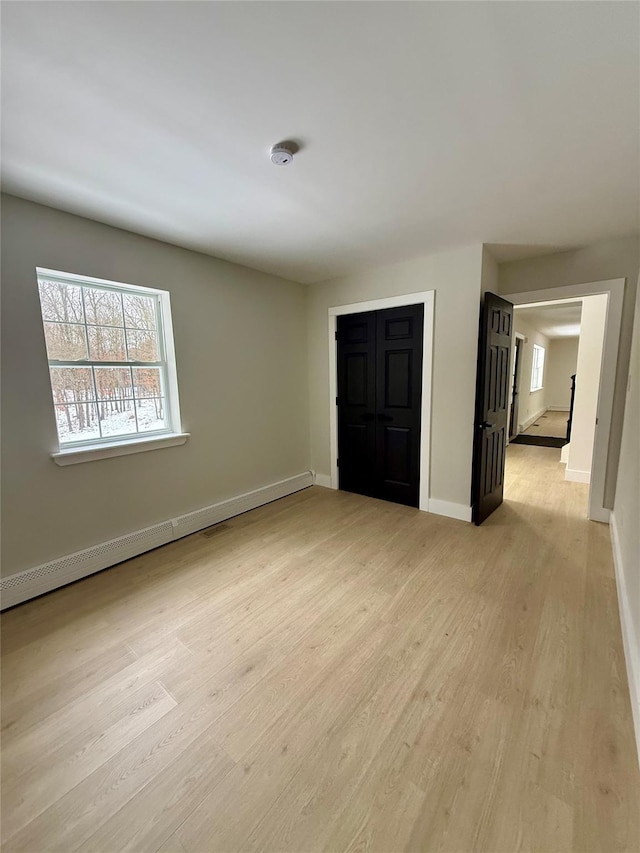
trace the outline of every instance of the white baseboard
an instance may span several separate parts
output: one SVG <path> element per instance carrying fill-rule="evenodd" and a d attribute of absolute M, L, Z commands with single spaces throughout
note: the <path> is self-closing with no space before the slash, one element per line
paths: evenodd
<path fill-rule="evenodd" d="M 328 475 L 314 472 L 314 480 L 316 485 L 328 488 L 332 488 L 331 477 Z"/>
<path fill-rule="evenodd" d="M 548 411 L 557 412 L 566 412 L 568 416 L 570 410 L 568 407 L 564 406 L 554 406 L 550 405 L 546 407 L 547 412 Z"/>
<path fill-rule="evenodd" d="M 567 465 L 568 463 L 570 443 L 564 445 L 561 449 L 561 457 L 560 459 L 561 463 Z"/>
<path fill-rule="evenodd" d="M 565 471 L 565 480 L 569 481 L 589 484 L 591 477 L 590 471 L 584 471 L 575 469 L 571 469 L 567 468 Z"/>
<path fill-rule="evenodd" d="M 607 508 L 601 507 L 597 507 L 595 508 L 591 508 L 588 516 L 589 520 L 595 521 L 607 524 L 611 523 L 610 522 L 611 510 Z"/>
<path fill-rule="evenodd" d="M 464 505 L 430 498 L 428 502 L 428 507 L 427 512 L 445 516 L 464 521 L 471 521 L 471 508 Z M 316 485 L 328 488 L 332 488 L 331 477 L 327 475 L 316 472 L 314 472 L 314 480 Z"/>
<path fill-rule="evenodd" d="M 472 514 L 472 510 L 470 506 L 466 506 L 462 504 L 430 498 L 428 505 L 428 512 L 445 516 L 467 522 L 471 522 Z"/>
<path fill-rule="evenodd" d="M 2 597 L 0 609 L 10 607 L 170 542 L 313 485 L 314 480 L 312 472 L 308 471 L 218 503 L 125 535 L 4 578 L 0 579 L 0 590 Z"/>
<path fill-rule="evenodd" d="M 621 627 L 632 709 L 639 763 L 640 763 L 640 649 L 634 629 L 630 610 L 628 592 L 626 586 L 622 556 L 614 511 L 610 515 L 610 529 L 616 580 Z"/>
<path fill-rule="evenodd" d="M 547 410 L 547 407 L 542 407 L 538 412 L 526 419 L 523 423 L 518 425 L 519 432 L 522 432 L 529 428 L 537 419 L 544 415 Z"/>

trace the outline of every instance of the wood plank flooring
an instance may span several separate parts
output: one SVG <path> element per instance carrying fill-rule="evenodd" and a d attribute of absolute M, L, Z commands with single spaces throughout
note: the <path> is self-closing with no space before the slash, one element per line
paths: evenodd
<path fill-rule="evenodd" d="M 569 415 L 569 411 L 553 411 L 547 410 L 544 414 L 539 417 L 534 423 L 525 430 L 523 434 L 528 435 L 557 437 L 566 438 L 567 424 Z"/>
<path fill-rule="evenodd" d="M 226 851 L 543 851 L 640 851 L 640 787 L 607 526 L 585 521 L 587 486 L 565 482 L 558 449 L 512 445 L 508 450 L 507 501 L 481 528 L 393 504 L 314 487 L 137 558 L 3 615 L 2 829 L 3 851 L 202 853 Z"/>

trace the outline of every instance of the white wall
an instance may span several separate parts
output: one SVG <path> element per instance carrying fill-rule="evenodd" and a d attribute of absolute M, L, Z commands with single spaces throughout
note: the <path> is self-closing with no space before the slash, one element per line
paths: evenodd
<path fill-rule="evenodd" d="M 312 467 L 321 475 L 328 478 L 330 473 L 328 307 L 435 289 L 435 323 L 433 377 L 431 454 L 431 498 L 470 507 L 471 475 L 479 311 L 481 288 L 482 247 L 478 245 L 375 269 L 310 286 L 309 313 L 309 385 Z"/>
<path fill-rule="evenodd" d="M 547 354 L 546 399 L 547 408 L 568 411 L 570 407 L 571 391 L 571 376 L 576 373 L 579 337 L 549 339 L 549 346 Z"/>
<path fill-rule="evenodd" d="M 605 506 L 612 507 L 615 493 L 632 335 L 633 317 L 640 260 L 640 238 L 637 234 L 626 238 L 602 241 L 583 248 L 504 263 L 498 266 L 500 294 L 517 293 L 625 277 L 626 281 L 613 404 L 612 419 L 605 482 Z"/>
<path fill-rule="evenodd" d="M 498 295 L 499 292 L 499 281 L 498 264 L 494 257 L 486 245 L 482 245 L 482 252 L 481 287 L 482 294 L 488 291 Z"/>
<path fill-rule="evenodd" d="M 521 346 L 521 366 L 518 387 L 518 425 L 520 431 L 524 430 L 538 417 L 546 411 L 547 380 L 549 339 L 529 320 L 516 308 L 514 312 L 514 331 L 524 335 L 526 339 Z M 543 375 L 543 388 L 531 393 L 531 379 L 534 343 L 545 348 L 545 361 Z M 515 348 L 515 337 L 513 345 Z"/>
<path fill-rule="evenodd" d="M 306 287 L 297 284 L 5 195 L 2 200 L 3 251 L 2 374 L 3 572 L 5 576 L 307 470 L 310 466 L 307 379 Z M 35 271 L 37 266 L 169 290 L 171 298 L 183 427 L 192 434 L 186 445 L 59 468 L 49 456 L 57 441 Z"/>
<path fill-rule="evenodd" d="M 616 566 L 618 574 L 618 588 L 622 617 L 622 623 L 638 746 L 640 753 L 640 287 L 636 301 L 630 372 L 624 417 L 621 450 L 621 463 L 618 474 L 615 503 L 611 523 L 616 553 Z"/>
<path fill-rule="evenodd" d="M 586 482 L 590 480 L 596 424 L 598 398 L 608 299 L 607 295 L 596 295 L 583 298 L 582 303 L 581 325 L 577 359 L 576 384 L 571 436 L 566 473 L 566 478 Z"/>

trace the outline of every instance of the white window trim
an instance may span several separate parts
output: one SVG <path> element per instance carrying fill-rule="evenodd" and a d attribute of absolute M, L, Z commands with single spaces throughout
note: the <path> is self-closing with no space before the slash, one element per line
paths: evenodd
<path fill-rule="evenodd" d="M 546 359 L 546 349 L 541 345 L 537 344 L 533 344 L 532 369 L 532 373 L 530 383 L 530 393 L 534 393 L 544 389 L 544 366 Z M 540 384 L 536 386 L 533 385 L 534 377 L 534 371 L 537 372 L 536 355 L 536 349 L 541 351 L 543 353 L 542 358 L 542 364 L 540 370 Z"/>
<path fill-rule="evenodd" d="M 191 434 L 182 431 L 181 422 L 173 330 L 169 292 L 155 288 L 140 286 L 45 268 L 36 267 L 37 278 L 51 278 L 72 284 L 83 284 L 106 288 L 124 289 L 144 295 L 153 295 L 159 297 L 161 318 L 158 331 L 159 343 L 165 360 L 166 392 L 166 403 L 168 411 L 168 429 L 161 432 L 114 437 L 111 441 L 97 441 L 90 439 L 84 442 L 62 443 L 58 440 L 58 450 L 50 454 L 57 465 L 63 466 L 184 444 Z"/>
<path fill-rule="evenodd" d="M 163 434 L 158 436 L 129 439 L 125 441 L 95 445 L 75 446 L 52 453 L 51 457 L 58 466 L 66 466 L 91 461 L 147 451 L 184 444 L 190 436 L 190 433 Z"/>

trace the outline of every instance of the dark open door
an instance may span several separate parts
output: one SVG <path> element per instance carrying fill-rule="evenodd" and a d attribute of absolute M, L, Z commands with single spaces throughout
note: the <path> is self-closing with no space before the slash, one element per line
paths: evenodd
<path fill-rule="evenodd" d="M 338 317 L 338 415 L 339 481 L 341 489 L 417 507 L 419 498 L 423 325 L 424 306 L 416 305 Z"/>
<path fill-rule="evenodd" d="M 507 418 L 509 387 L 509 364 L 512 330 L 513 305 L 502 298 L 487 292 L 484 297 L 481 315 L 478 356 L 476 399 L 476 416 L 474 430 L 474 450 L 472 480 L 472 513 L 475 524 L 479 525 L 502 503 L 507 427 Z"/>
<path fill-rule="evenodd" d="M 522 360 L 522 340 L 516 337 L 514 351 L 514 365 L 512 383 L 512 394 L 509 433 L 509 439 L 514 438 L 518 433 L 519 394 L 518 388 L 519 388 L 521 364 Z"/>

